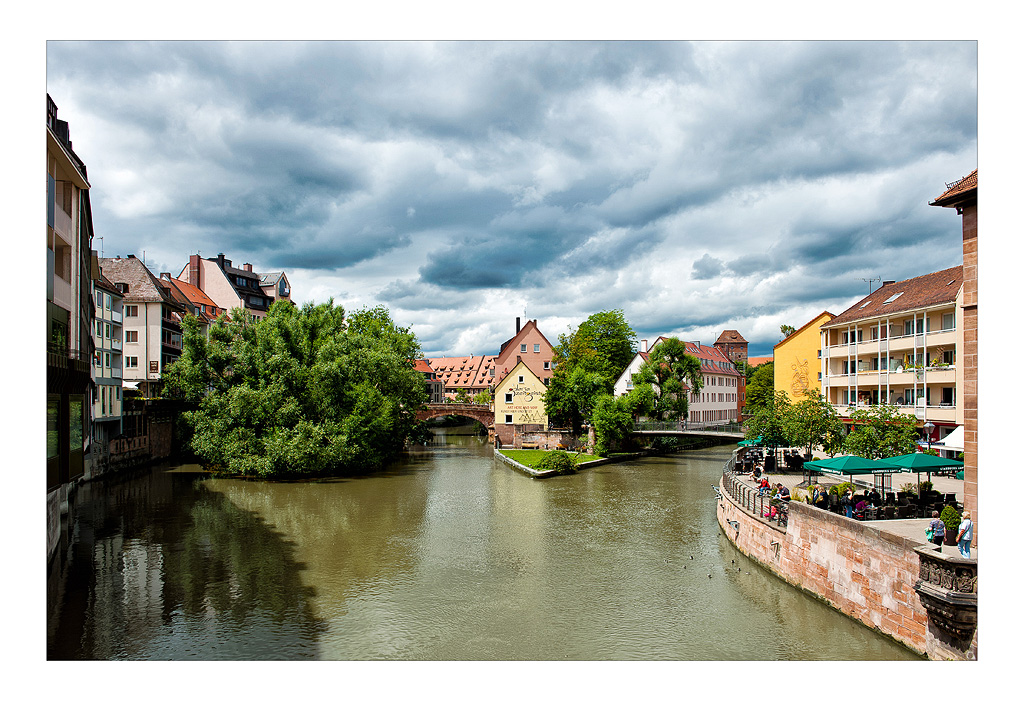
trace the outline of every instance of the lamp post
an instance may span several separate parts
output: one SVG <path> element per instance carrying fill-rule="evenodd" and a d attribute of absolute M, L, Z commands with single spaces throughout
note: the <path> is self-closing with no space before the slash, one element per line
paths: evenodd
<path fill-rule="evenodd" d="M 928 443 L 928 450 L 931 451 L 931 440 L 932 434 L 935 429 L 935 425 L 928 421 L 927 420 L 923 427 Z M 922 510 L 924 507 L 924 502 L 923 495 L 920 494 L 920 488 L 919 486 L 918 495 Z M 931 482 L 931 475 L 928 471 L 928 482 Z M 918 474 L 918 480 L 919 478 L 919 472 Z"/>

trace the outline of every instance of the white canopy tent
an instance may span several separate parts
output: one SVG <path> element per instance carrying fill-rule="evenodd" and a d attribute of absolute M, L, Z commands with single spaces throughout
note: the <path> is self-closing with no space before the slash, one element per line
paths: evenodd
<path fill-rule="evenodd" d="M 964 451 L 964 430 L 962 426 L 958 426 L 956 429 L 946 436 L 941 441 L 932 444 L 933 447 L 943 449 L 960 451 Z"/>

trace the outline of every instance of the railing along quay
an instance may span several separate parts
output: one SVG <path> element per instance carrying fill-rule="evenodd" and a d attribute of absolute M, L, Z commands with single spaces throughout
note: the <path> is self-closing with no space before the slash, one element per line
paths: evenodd
<path fill-rule="evenodd" d="M 732 470 L 735 464 L 734 457 L 726 465 L 723 472 L 723 486 L 725 490 L 739 506 L 756 517 L 775 523 L 782 528 L 786 528 L 788 524 L 788 505 L 785 501 L 765 494 L 761 494 L 759 490 L 742 483 Z M 773 506 L 775 510 L 774 516 L 772 512 Z"/>

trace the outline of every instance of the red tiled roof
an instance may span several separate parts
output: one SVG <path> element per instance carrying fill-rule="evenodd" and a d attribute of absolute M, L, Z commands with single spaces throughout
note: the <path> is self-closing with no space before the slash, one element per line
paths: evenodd
<path fill-rule="evenodd" d="M 171 277 L 162 281 L 169 282 L 195 306 L 199 311 L 199 316 L 208 321 L 216 318 L 219 312 L 227 310 L 220 309 L 212 299 L 199 288 L 185 281 Z M 207 311 L 203 311 L 202 306 L 207 307 Z M 209 311 L 210 307 L 217 311 Z"/>
<path fill-rule="evenodd" d="M 977 168 L 973 172 L 961 179 L 947 186 L 947 190 L 929 204 L 933 206 L 950 206 L 956 203 L 970 198 L 972 194 L 976 196 L 977 184 Z"/>
<path fill-rule="evenodd" d="M 748 343 L 737 330 L 724 330 L 716 342 L 717 343 Z"/>
<path fill-rule="evenodd" d="M 903 281 L 885 284 L 866 297 L 854 303 L 851 307 L 829 322 L 822 325 L 822 328 L 834 328 L 859 320 L 886 315 L 891 315 L 954 302 L 963 283 L 963 274 L 962 265 Z"/>
<path fill-rule="evenodd" d="M 752 367 L 756 367 L 769 362 L 773 362 L 774 358 L 773 356 L 763 356 L 761 357 L 748 357 L 747 364 Z"/>

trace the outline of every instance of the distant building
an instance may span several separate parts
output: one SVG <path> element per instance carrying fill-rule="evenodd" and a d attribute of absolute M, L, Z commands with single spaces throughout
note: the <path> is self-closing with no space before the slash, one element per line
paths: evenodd
<path fill-rule="evenodd" d="M 123 295 L 123 379 L 125 388 L 139 390 L 146 399 L 160 396 L 162 371 L 180 357 L 182 348 L 181 318 L 187 311 L 187 307 L 176 299 L 171 290 L 148 270 L 141 260 L 130 254 L 125 258 L 104 258 L 99 261 L 103 275 L 111 281 Z"/>
<path fill-rule="evenodd" d="M 823 311 L 777 344 L 774 348 L 774 390 L 786 392 L 792 402 L 801 401 L 812 390 L 822 390 L 821 326 L 834 319 L 835 315 L 827 311 Z"/>
<path fill-rule="evenodd" d="M 68 123 L 57 118 L 57 106 L 47 94 L 46 134 L 47 216 L 46 229 L 46 384 L 47 400 L 46 433 L 47 559 L 56 552 L 61 540 L 62 515 L 70 509 L 69 497 L 74 484 L 83 477 L 91 466 L 91 408 L 93 395 L 90 362 L 93 357 L 94 343 L 92 336 L 94 311 L 91 259 L 93 227 L 86 166 L 72 149 Z"/>
<path fill-rule="evenodd" d="M 738 364 L 747 362 L 748 354 L 748 343 L 738 331 L 734 330 L 724 330 L 713 345 L 724 353 L 729 360 L 738 365 Z"/>
<path fill-rule="evenodd" d="M 262 286 L 262 277 L 253 271 L 251 263 L 244 263 L 241 269 L 233 267 L 232 262 L 221 253 L 215 258 L 201 258 L 198 254 L 190 255 L 188 264 L 176 278 L 201 289 L 219 308 L 230 310 L 242 307 L 258 318 L 264 317 L 275 298 L 267 294 L 267 290 Z M 275 292 L 282 279 L 290 297 L 290 289 L 282 275 L 281 279 L 272 287 Z"/>
<path fill-rule="evenodd" d="M 185 281 L 174 278 L 167 272 L 161 274 L 160 281 L 176 300 L 186 308 L 188 313 L 195 315 L 199 321 L 200 329 L 204 336 L 208 335 L 209 326 L 219 315 L 224 314 L 227 310 L 216 305 L 214 301 L 199 288 Z"/>
<path fill-rule="evenodd" d="M 440 403 L 444 401 L 444 385 L 438 378 L 437 374 L 433 370 L 427 360 L 417 359 L 415 362 L 415 369 L 423 374 L 427 385 L 428 397 L 428 403 Z"/>
<path fill-rule="evenodd" d="M 284 272 L 271 272 L 269 273 L 261 273 L 259 284 L 264 293 L 274 301 L 279 299 L 283 299 L 291 302 L 291 291 L 290 284 Z"/>
<path fill-rule="evenodd" d="M 500 445 L 514 445 L 516 426 L 521 430 L 547 431 L 548 419 L 543 400 L 547 385 L 522 361 L 518 361 L 496 385 L 493 404 L 495 436 Z"/>
<path fill-rule="evenodd" d="M 455 399 L 458 391 L 462 388 L 470 398 L 492 389 L 496 381 L 495 374 L 495 356 L 471 356 L 431 358 L 426 361 L 443 388 L 443 398 L 448 399 Z"/>
<path fill-rule="evenodd" d="M 93 336 L 95 348 L 92 367 L 95 394 L 92 403 L 93 433 L 92 437 L 93 475 L 103 472 L 110 464 L 110 442 L 122 432 L 122 396 L 123 298 L 116 286 L 101 275 L 99 259 L 93 254 L 94 272 L 93 282 L 95 313 Z"/>

